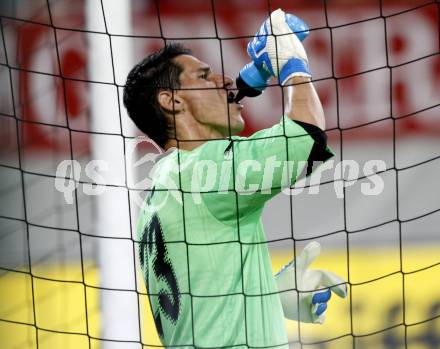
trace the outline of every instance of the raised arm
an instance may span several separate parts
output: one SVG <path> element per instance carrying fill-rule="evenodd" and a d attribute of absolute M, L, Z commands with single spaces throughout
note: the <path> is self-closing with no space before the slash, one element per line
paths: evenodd
<path fill-rule="evenodd" d="M 220 163 L 226 152 L 233 157 L 234 172 L 237 180 L 229 182 L 228 189 L 237 191 L 240 217 L 263 207 L 264 203 L 285 188 L 291 187 L 302 173 L 309 174 L 313 171 L 314 166 L 327 160 L 334 155 L 327 145 L 323 108 L 312 82 L 306 53 L 301 41 L 302 37 L 295 33 L 307 31 L 307 26 L 301 20 L 278 9 L 264 22 L 254 38 L 248 45 L 248 53 L 253 61 L 240 71 L 240 78 L 253 88 L 263 90 L 271 77 L 276 77 L 284 92 L 285 112 L 279 123 L 270 128 L 259 131 L 247 138 L 234 137 L 228 146 L 225 141 L 221 141 L 222 150 L 210 150 L 205 157 L 206 159 L 213 154 L 218 154 Z M 237 198 L 233 195 L 230 202 L 223 200 L 225 206 L 213 215 L 229 213 L 231 217 L 231 222 L 236 222 L 235 216 L 236 212 L 228 211 L 226 206 L 235 207 Z M 213 206 L 219 207 L 217 196 L 212 196 Z M 207 150 L 216 143 L 211 142 L 204 148 Z"/>
<path fill-rule="evenodd" d="M 263 23 L 253 40 L 249 42 L 247 50 L 252 62 L 246 65 L 240 72 L 240 76 L 237 80 L 237 85 L 245 84 L 255 90 L 264 90 L 271 77 L 277 77 L 280 85 L 284 88 L 286 108 L 285 113 L 290 119 L 314 125 L 322 130 L 326 129 L 324 115 L 321 103 L 311 80 L 311 74 L 308 64 L 308 58 L 302 42 L 309 35 L 308 25 L 295 15 L 286 14 L 279 8 Z"/>

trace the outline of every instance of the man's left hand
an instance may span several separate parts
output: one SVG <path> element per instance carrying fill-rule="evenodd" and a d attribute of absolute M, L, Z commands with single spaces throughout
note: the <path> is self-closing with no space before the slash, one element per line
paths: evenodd
<path fill-rule="evenodd" d="M 331 297 L 331 291 L 344 299 L 347 295 L 347 291 L 346 282 L 339 276 L 329 271 L 316 269 L 312 270 L 308 269 L 310 265 L 320 253 L 321 249 L 319 242 L 313 241 L 306 246 L 299 256 L 281 269 L 275 276 L 285 317 L 289 319 L 309 323 L 323 323 L 325 319 L 327 304 Z M 296 280 L 298 284 L 296 288 Z"/>

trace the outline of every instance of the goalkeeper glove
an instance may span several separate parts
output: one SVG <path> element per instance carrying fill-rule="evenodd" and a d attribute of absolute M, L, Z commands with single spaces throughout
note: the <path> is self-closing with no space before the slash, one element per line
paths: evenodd
<path fill-rule="evenodd" d="M 331 296 L 331 291 L 344 299 L 347 295 L 347 288 L 343 279 L 331 272 L 323 270 L 312 270 L 308 269 L 309 266 L 320 253 L 321 249 L 319 242 L 314 241 L 308 244 L 299 256 L 282 268 L 275 276 L 285 317 L 289 319 L 309 323 L 323 323 L 325 319 L 325 314 L 327 307 L 327 303 Z M 297 287 L 295 280 L 299 283 Z M 328 289 L 322 290 L 324 288 Z"/>
<path fill-rule="evenodd" d="M 280 8 L 271 14 L 270 18 L 266 19 L 252 41 L 248 43 L 247 51 L 252 60 L 240 72 L 236 82 L 237 86 L 241 92 L 241 98 L 237 95 L 236 100 L 239 100 L 246 95 L 251 97 L 259 95 L 267 86 L 269 79 L 273 76 L 277 77 L 279 72 L 279 78 L 282 85 L 292 76 L 311 76 L 308 66 L 307 56 L 301 42 L 309 35 L 309 29 L 306 23 L 298 17 L 290 14 L 285 14 Z"/>

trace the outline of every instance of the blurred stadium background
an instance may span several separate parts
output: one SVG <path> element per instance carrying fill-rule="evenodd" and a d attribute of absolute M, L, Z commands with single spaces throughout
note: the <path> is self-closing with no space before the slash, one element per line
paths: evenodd
<path fill-rule="evenodd" d="M 4 0 L 0 2 L 1 33 L 0 62 L 0 347 L 7 349 L 30 348 L 135 348 L 160 346 L 151 317 L 142 278 L 134 271 L 133 238 L 138 208 L 135 201 L 140 192 L 131 189 L 130 175 L 136 184 L 144 178 L 150 164 L 137 161 L 152 149 L 135 144 L 136 132 L 119 101 L 125 77 L 132 64 L 164 44 L 164 38 L 182 41 L 216 70 L 233 77 L 247 61 L 246 42 L 270 11 L 280 7 L 303 18 L 313 29 L 305 44 L 318 91 L 325 108 L 331 144 L 337 155 L 335 161 L 354 160 L 360 164 L 361 176 L 364 163 L 372 158 L 385 161 L 384 191 L 378 196 L 364 196 L 360 185 L 370 182 L 366 177 L 354 183 L 347 173 L 343 199 L 335 191 L 341 177 L 335 179 L 333 170 L 325 172 L 318 195 L 309 194 L 307 188 L 297 196 L 280 195 L 268 204 L 264 220 L 275 271 L 294 256 L 292 236 L 298 251 L 310 239 L 319 240 L 324 251 L 314 266 L 335 271 L 349 280 L 349 300 L 333 300 L 326 324 L 310 326 L 286 321 L 292 348 L 440 348 L 440 3 L 436 1 L 309 1 L 244 1 L 166 0 L 160 1 L 132 0 L 125 32 L 118 22 L 122 14 L 112 10 L 112 1 Z M 276 122 L 283 112 L 279 87 L 271 87 L 261 98 L 245 101 L 246 135 Z M 84 170 L 89 159 L 109 160 L 108 184 L 103 195 L 86 195 L 91 179 Z M 80 163 L 81 173 L 70 171 L 60 185 L 78 185 L 71 205 L 55 187 L 56 170 L 61 161 L 73 158 Z M 133 165 L 134 173 L 124 167 L 124 153 L 135 154 L 126 162 Z M 91 63 L 99 45 L 98 63 Z M 104 250 L 114 253 L 107 263 Z M 96 148 L 105 144 L 106 153 Z"/>

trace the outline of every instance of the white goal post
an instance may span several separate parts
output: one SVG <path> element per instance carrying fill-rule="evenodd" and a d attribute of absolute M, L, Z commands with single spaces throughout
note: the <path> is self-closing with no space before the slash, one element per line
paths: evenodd
<path fill-rule="evenodd" d="M 122 88 L 118 87 L 124 83 L 126 74 L 133 65 L 132 48 L 128 39 L 120 40 L 110 34 L 128 34 L 132 32 L 131 0 L 87 0 L 86 8 L 87 30 L 101 32 L 88 34 L 88 75 L 90 80 L 108 83 L 108 88 L 103 88 L 100 83 L 91 83 L 90 96 L 91 130 L 95 131 L 103 129 L 104 125 L 106 130 L 119 130 L 120 135 L 91 135 L 92 160 L 104 160 L 108 171 L 102 173 L 106 184 L 115 184 L 119 187 L 107 187 L 105 194 L 96 197 L 95 233 L 97 237 L 99 285 L 104 289 L 100 291 L 100 315 L 102 348 L 140 348 L 139 310 L 136 289 L 134 250 L 131 238 L 130 225 L 127 220 L 120 217 L 119 212 L 127 212 L 129 201 L 128 188 L 124 188 L 129 182 L 133 184 L 130 157 L 124 156 L 125 139 L 122 135 L 135 135 L 131 122 L 108 117 L 115 114 L 115 105 L 119 105 L 119 114 L 122 119 L 127 117 L 122 104 Z M 125 197 L 125 201 L 117 200 L 116 196 Z M 115 98 L 120 100 L 115 102 Z"/>

